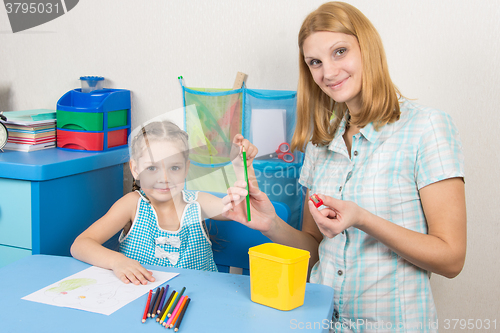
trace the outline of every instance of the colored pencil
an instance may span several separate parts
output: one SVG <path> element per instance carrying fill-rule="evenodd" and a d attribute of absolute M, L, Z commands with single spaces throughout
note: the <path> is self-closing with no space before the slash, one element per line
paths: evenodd
<path fill-rule="evenodd" d="M 154 318 L 156 316 L 158 307 L 164 292 L 164 287 L 161 287 L 160 291 L 155 303 L 152 313 L 151 318 Z"/>
<path fill-rule="evenodd" d="M 151 299 L 152 294 L 152 290 L 150 290 L 148 296 L 147 302 L 145 308 L 142 320 L 142 323 L 145 323 L 146 321 L 147 316 L 149 308 L 149 304 Z"/>
<path fill-rule="evenodd" d="M 176 323 L 177 320 L 188 298 L 188 296 L 184 296 L 184 297 L 180 306 L 177 310 L 176 313 L 172 315 L 173 319 L 170 323 L 169 328 L 173 328 Z"/>
<path fill-rule="evenodd" d="M 170 311 L 168 311 L 167 316 L 169 317 L 171 316 L 173 311 L 183 294 L 186 288 L 184 286 L 179 294 L 179 297 L 177 297 L 172 306 L 170 309 Z"/>
<path fill-rule="evenodd" d="M 164 292 L 161 299 L 158 307 L 157 314 L 159 315 L 163 307 L 166 297 L 169 286 L 168 283 L 165 287 Z"/>
<path fill-rule="evenodd" d="M 247 166 L 246 153 L 244 145 L 242 149 L 244 168 L 245 176 L 245 180 L 247 183 L 247 188 L 248 192 L 246 197 L 247 213 L 247 217 L 249 223 L 251 221 L 250 208 L 249 185 L 248 172 Z"/>
<path fill-rule="evenodd" d="M 154 295 L 154 296 L 151 301 L 148 313 L 148 318 L 151 317 L 155 302 L 158 297 L 159 292 L 160 288 L 158 287 L 155 292 Z"/>
<path fill-rule="evenodd" d="M 184 316 L 188 306 L 191 300 L 192 299 L 188 298 L 182 310 L 176 323 L 174 331 L 177 332 L 179 329 Z"/>
<path fill-rule="evenodd" d="M 178 292 L 175 292 L 175 293 L 169 304 L 167 309 L 161 319 L 160 322 L 161 323 L 165 321 L 165 317 L 166 318 L 168 313 L 171 308 L 174 301 L 178 295 Z"/>
<path fill-rule="evenodd" d="M 170 328 L 170 326 L 172 323 L 184 300 L 186 296 L 182 296 L 176 306 L 170 317 L 166 323 L 166 328 Z"/>
<path fill-rule="evenodd" d="M 163 322 L 162 318 L 163 318 L 165 314 L 166 317 L 166 311 L 172 299 L 175 294 L 175 291 L 176 290 L 172 291 L 169 297 L 165 303 L 162 310 L 157 318 L 157 322 L 160 322 L 161 325 Z"/>

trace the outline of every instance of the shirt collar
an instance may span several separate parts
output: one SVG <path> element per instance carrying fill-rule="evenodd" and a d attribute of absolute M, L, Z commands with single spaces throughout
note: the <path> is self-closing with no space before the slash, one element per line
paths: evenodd
<path fill-rule="evenodd" d="M 374 143 L 380 138 L 383 128 L 382 128 L 378 131 L 376 131 L 373 125 L 373 123 L 369 123 L 364 127 L 361 129 L 360 128 L 360 133 L 369 141 L 372 143 Z"/>
<path fill-rule="evenodd" d="M 345 131 L 349 114 L 347 111 L 340 123 L 338 128 L 332 140 L 328 146 L 328 149 L 334 151 L 341 152 L 339 151 L 345 150 L 345 144 L 343 139 L 343 135 Z"/>
<path fill-rule="evenodd" d="M 334 147 L 341 147 L 343 142 L 342 136 L 344 135 L 346 129 L 347 121 L 349 114 L 347 111 L 340 123 L 335 135 L 328 147 L 331 150 L 335 150 Z M 372 143 L 376 142 L 380 137 L 382 133 L 383 127 L 378 131 L 375 130 L 373 123 L 369 123 L 364 127 L 360 131 L 361 135 L 363 135 L 366 139 Z"/>
<path fill-rule="evenodd" d="M 409 102 L 407 100 L 403 100 L 403 101 L 400 105 L 401 114 L 399 120 L 393 123 L 387 124 L 383 126 L 377 131 L 374 127 L 373 122 L 368 124 L 360 130 L 361 135 L 363 135 L 370 143 L 374 143 L 380 140 L 385 141 L 385 139 L 394 133 L 399 128 L 404 125 L 405 121 L 401 121 L 405 114 L 404 112 Z M 345 129 L 347 124 L 347 120 L 349 116 L 349 112 L 346 112 L 343 118 L 340 123 L 335 135 L 332 141 L 328 147 L 331 150 L 336 150 L 333 148 L 342 146 L 343 140 L 342 136 L 345 132 Z"/>
<path fill-rule="evenodd" d="M 364 128 L 360 129 L 360 134 L 368 141 L 372 144 L 380 144 L 393 134 L 399 127 L 403 126 L 404 122 L 400 120 L 393 123 L 387 124 L 383 126 L 377 131 L 374 127 L 373 122 L 366 125 Z M 347 112 L 346 113 L 341 121 L 334 137 L 330 143 L 327 147 L 327 149 L 333 151 L 345 154 L 347 153 L 343 136 L 346 130 L 347 120 L 349 116 Z M 403 119 L 403 111 L 401 117 Z"/>

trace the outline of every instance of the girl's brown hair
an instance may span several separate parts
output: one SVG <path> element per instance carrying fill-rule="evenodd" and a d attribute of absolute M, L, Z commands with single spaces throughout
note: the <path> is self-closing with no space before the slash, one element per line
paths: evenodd
<path fill-rule="evenodd" d="M 369 20 L 357 8 L 342 2 L 330 2 L 322 5 L 306 17 L 299 32 L 298 41 L 300 51 L 299 56 L 299 81 L 297 91 L 297 120 L 295 132 L 291 144 L 292 150 L 304 151 L 306 144 L 310 141 L 316 145 L 326 145 L 332 140 L 339 125 L 347 110 L 346 103 L 338 103 L 323 92 L 315 82 L 304 59 L 303 48 L 303 43 L 311 34 L 321 31 L 337 32 L 351 35 L 357 38 L 361 53 L 363 70 L 361 94 L 362 106 L 360 113 L 351 119 L 351 125 L 363 127 L 372 122 L 377 130 L 384 125 L 395 121 L 399 119 L 400 112 L 398 100 L 400 93 L 391 80 L 388 69 L 386 57 L 380 36 Z M 332 115 L 336 117 L 330 122 Z"/>

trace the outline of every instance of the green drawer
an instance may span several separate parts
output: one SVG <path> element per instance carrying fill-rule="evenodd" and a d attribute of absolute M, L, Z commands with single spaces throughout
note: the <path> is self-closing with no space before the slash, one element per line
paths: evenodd
<path fill-rule="evenodd" d="M 2 267 L 32 254 L 32 251 L 30 250 L 15 248 L 7 246 L 0 245 L 0 267 Z"/>
<path fill-rule="evenodd" d="M 128 114 L 127 110 L 118 110 L 105 113 L 95 112 L 74 112 L 57 110 L 57 127 L 61 129 L 74 130 L 97 131 L 103 131 L 104 114 L 107 114 L 108 118 L 108 129 L 124 126 L 128 125 Z"/>
<path fill-rule="evenodd" d="M 115 111 L 107 112 L 108 116 L 108 128 L 110 129 L 123 126 L 127 126 L 128 122 L 128 110 L 119 110 Z"/>

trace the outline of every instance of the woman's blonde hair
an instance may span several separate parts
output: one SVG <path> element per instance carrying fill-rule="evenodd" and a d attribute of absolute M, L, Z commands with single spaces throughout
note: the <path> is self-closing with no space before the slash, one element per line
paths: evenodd
<path fill-rule="evenodd" d="M 314 145 L 326 145 L 332 140 L 338 127 L 346 112 L 347 108 L 346 103 L 338 103 L 323 92 L 313 79 L 309 69 L 304 59 L 303 46 L 305 39 L 316 32 L 322 31 L 337 32 L 351 35 L 357 38 L 361 53 L 363 70 L 361 91 L 362 107 L 359 114 L 351 119 L 351 124 L 363 127 L 372 122 L 377 130 L 382 126 L 399 119 L 400 112 L 398 99 L 400 94 L 390 78 L 385 53 L 380 36 L 369 20 L 357 8 L 342 2 L 330 2 L 322 5 L 316 10 L 308 15 L 304 21 L 298 35 L 299 52 L 299 81 L 297 91 L 297 120 L 295 132 L 292 141 L 292 150 L 304 151 L 305 145 L 311 140 Z M 336 117 L 330 122 L 332 115 Z"/>

